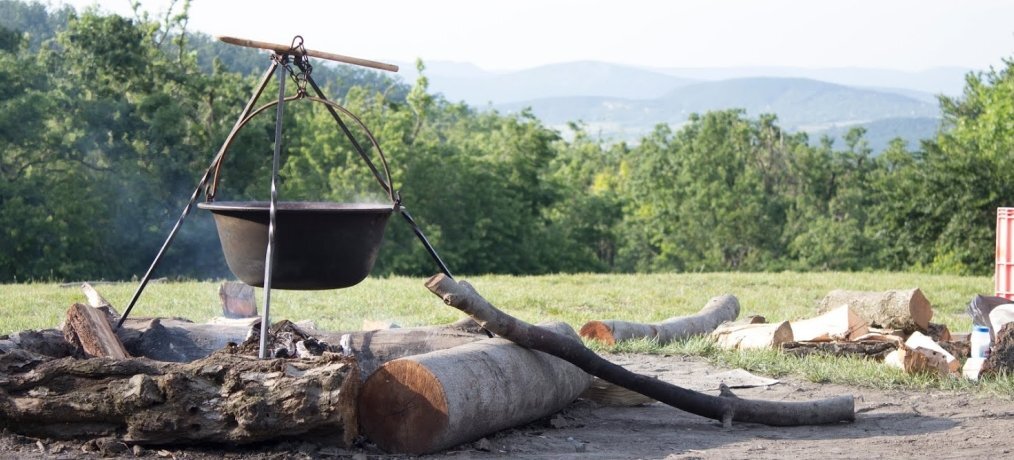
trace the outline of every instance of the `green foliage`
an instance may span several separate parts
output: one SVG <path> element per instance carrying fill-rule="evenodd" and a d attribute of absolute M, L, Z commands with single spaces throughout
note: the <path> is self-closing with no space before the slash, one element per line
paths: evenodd
<path fill-rule="evenodd" d="M 422 62 L 415 85 L 405 85 L 375 71 L 315 62 L 312 74 L 329 96 L 357 115 L 374 134 L 390 165 L 390 179 L 406 205 L 455 274 L 500 273 L 836 270 L 916 270 L 921 272 L 983 274 L 992 270 L 994 208 L 1013 204 L 1014 65 L 969 77 L 962 97 L 940 100 L 946 120 L 938 134 L 913 150 L 898 140 L 874 158 L 863 128 L 846 132 L 839 147 L 828 137 L 813 146 L 805 135 L 786 132 L 772 115 L 750 118 L 743 109 L 694 114 L 679 130 L 663 123 L 636 144 L 605 144 L 572 122 L 567 136 L 547 127 L 528 110 L 512 116 L 451 103 L 430 90 Z M 0 0 L 0 280 L 128 278 L 142 273 L 186 203 L 268 63 L 264 55 L 185 31 L 188 2 L 158 21 L 141 14 L 128 18 Z M 390 201 L 354 148 L 322 105 L 302 101 L 286 104 L 281 193 L 282 200 Z M 214 190 L 216 199 L 267 200 L 273 136 L 273 110 L 246 124 L 229 149 Z M 162 264 L 163 274 L 209 278 L 227 274 L 209 215 L 195 211 Z M 375 273 L 424 275 L 436 270 L 414 233 L 395 216 L 390 223 Z M 352 118 L 344 117 L 356 140 L 379 167 L 379 150 Z M 278 88 L 271 83 L 258 103 L 272 100 Z"/>

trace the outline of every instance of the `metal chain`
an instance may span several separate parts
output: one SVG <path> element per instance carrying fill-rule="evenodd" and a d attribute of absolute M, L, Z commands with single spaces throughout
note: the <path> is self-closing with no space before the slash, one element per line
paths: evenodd
<path fill-rule="evenodd" d="M 285 67 L 289 74 L 291 79 L 295 85 L 297 94 L 302 97 L 307 95 L 306 86 L 313 69 L 306 52 L 304 45 L 302 36 L 298 35 L 293 38 L 289 55 L 292 56 L 295 66 L 300 70 L 296 71 L 290 63 L 286 63 Z"/>

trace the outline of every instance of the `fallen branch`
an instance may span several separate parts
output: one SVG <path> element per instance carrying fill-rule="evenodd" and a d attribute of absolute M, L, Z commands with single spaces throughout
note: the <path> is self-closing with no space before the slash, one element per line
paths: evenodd
<path fill-rule="evenodd" d="M 736 320 L 740 310 L 739 301 L 733 295 L 723 295 L 711 299 L 699 312 L 693 315 L 670 318 L 655 324 L 644 324 L 617 320 L 591 321 L 582 326 L 580 330 L 580 336 L 596 340 L 612 345 L 619 341 L 641 338 L 649 338 L 663 344 L 697 335 L 708 334 L 724 322 Z"/>
<path fill-rule="evenodd" d="M 854 400 L 851 395 L 822 400 L 798 402 L 782 402 L 741 399 L 724 387 L 718 397 L 693 391 L 629 371 L 597 355 L 578 341 L 560 334 L 545 330 L 519 320 L 501 311 L 484 299 L 467 282 L 457 282 L 441 273 L 427 280 L 426 287 L 447 304 L 468 314 L 486 329 L 522 346 L 554 355 L 574 364 L 590 374 L 647 396 L 676 408 L 705 417 L 720 421 L 726 426 L 731 426 L 732 421 L 760 423 L 777 426 L 791 426 L 833 423 L 855 420 Z"/>

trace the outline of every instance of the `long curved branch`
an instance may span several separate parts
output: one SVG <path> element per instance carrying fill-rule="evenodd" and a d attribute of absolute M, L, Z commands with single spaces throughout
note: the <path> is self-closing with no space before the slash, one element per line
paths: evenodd
<path fill-rule="evenodd" d="M 559 357 L 602 379 L 690 413 L 721 421 L 726 426 L 730 426 L 732 421 L 759 423 L 776 426 L 792 426 L 824 424 L 855 420 L 854 398 L 850 394 L 822 400 L 794 402 L 783 402 L 742 399 L 723 387 L 720 396 L 713 396 L 690 390 L 647 376 L 634 373 L 601 357 L 574 339 L 529 324 L 501 311 L 487 301 L 467 282 L 459 282 L 439 273 L 428 280 L 425 286 L 447 304 L 468 314 L 486 329 L 522 346 Z"/>

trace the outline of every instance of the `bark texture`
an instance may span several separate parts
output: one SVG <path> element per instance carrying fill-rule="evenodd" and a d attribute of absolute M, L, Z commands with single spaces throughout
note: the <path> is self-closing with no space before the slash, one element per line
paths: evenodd
<path fill-rule="evenodd" d="M 732 321 L 738 317 L 740 310 L 738 299 L 731 295 L 723 295 L 711 299 L 699 312 L 693 315 L 670 318 L 659 323 L 647 324 L 615 320 L 591 321 L 582 326 L 579 334 L 584 337 L 596 340 L 612 345 L 619 341 L 641 338 L 648 338 L 656 340 L 660 343 L 666 343 L 687 338 L 692 336 L 708 334 L 723 322 Z"/>
<path fill-rule="evenodd" d="M 523 424 L 559 411 L 574 400 L 589 387 L 591 376 L 572 364 L 550 355 L 521 347 L 505 339 L 493 338 L 434 352 L 402 358 L 386 363 L 365 382 L 359 402 L 359 412 L 364 434 L 384 450 L 397 453 L 426 454 L 477 439 L 494 432 Z M 565 323 L 553 323 L 542 327 L 578 340 L 577 334 Z"/>
<path fill-rule="evenodd" d="M 839 307 L 843 305 L 847 305 L 871 326 L 888 329 L 902 329 L 906 335 L 916 331 L 926 332 L 933 315 L 932 306 L 919 288 L 904 290 L 892 290 L 880 292 L 836 290 L 832 291 L 820 301 L 819 311 L 823 313 Z"/>
<path fill-rule="evenodd" d="M 27 435 L 62 439 L 111 435 L 135 444 L 216 443 L 244 444 L 300 436 L 324 437 L 337 442 L 349 441 L 357 434 L 354 403 L 360 382 L 354 361 L 335 355 L 296 360 L 265 360 L 225 352 L 188 364 L 159 362 L 143 358 L 121 360 L 106 358 L 77 359 L 71 358 L 51 359 L 22 350 L 0 354 L 0 423 L 6 429 Z"/>

